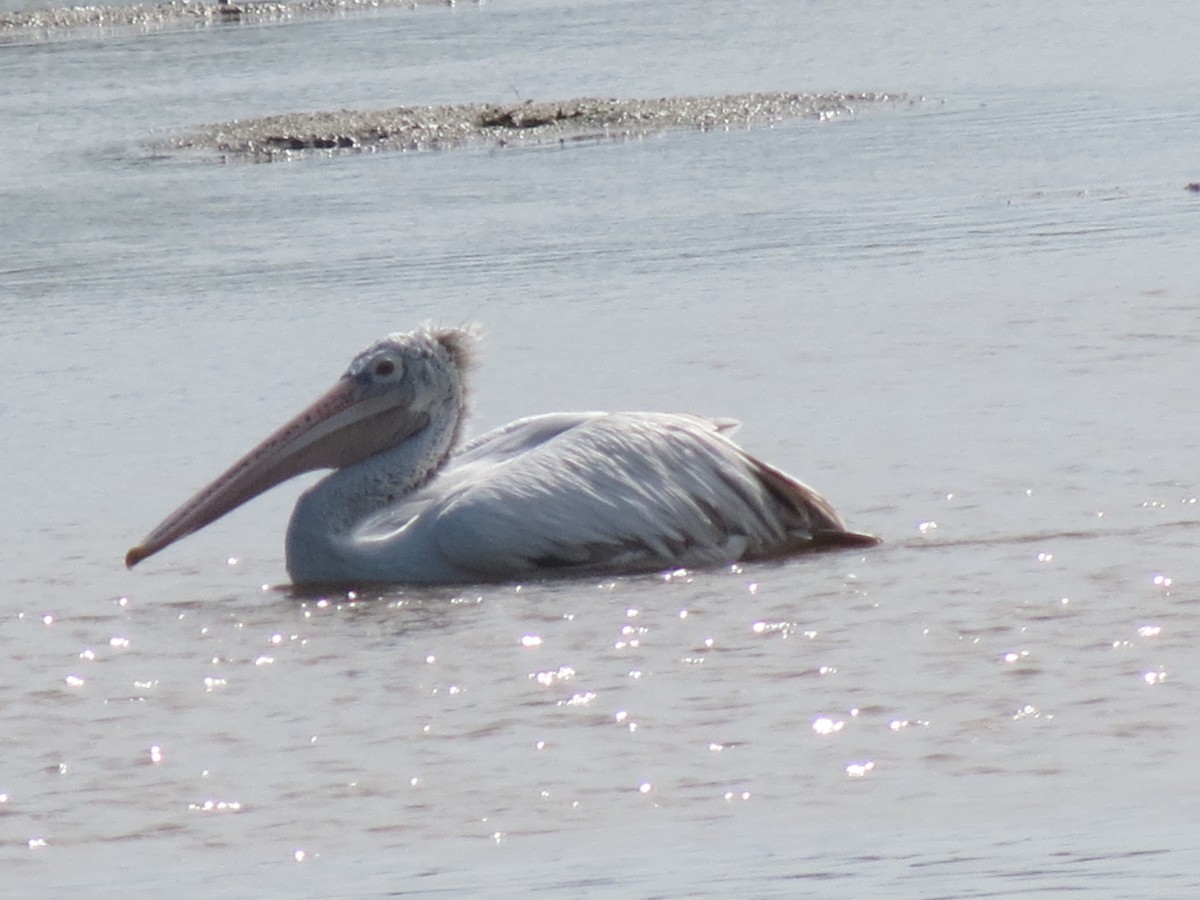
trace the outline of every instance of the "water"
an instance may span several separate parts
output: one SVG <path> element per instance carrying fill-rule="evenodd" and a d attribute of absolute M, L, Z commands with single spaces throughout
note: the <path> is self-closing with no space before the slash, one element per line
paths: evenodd
<path fill-rule="evenodd" d="M 1114 896 L 1190 896 L 1197 888 L 1197 579 L 1196 261 L 1200 70 L 1191 5 L 906 4 L 655 4 L 545 0 L 304 18 L 279 24 L 84 30 L 20 37 L 0 46 L 0 187 L 5 539 L 1 543 L 0 857 L 6 889 L 26 896 L 167 891 L 179 896 L 492 894 L 978 896 L 1082 890 Z M 282 528 L 301 483 L 285 486 L 128 574 L 120 558 L 166 512 L 317 393 L 374 337 L 427 320 L 483 322 L 487 338 L 474 392 L 473 431 L 554 408 L 654 408 L 741 417 L 747 447 L 818 486 L 853 525 L 888 540 L 873 551 L 677 576 L 401 592 L 319 602 L 283 590 Z M 157 152 L 154 143 L 201 124 L 296 110 L 561 97 L 726 93 L 758 89 L 906 91 L 926 98 L 915 107 L 865 111 L 849 121 L 539 149 L 308 157 L 279 165 L 233 165 Z"/>

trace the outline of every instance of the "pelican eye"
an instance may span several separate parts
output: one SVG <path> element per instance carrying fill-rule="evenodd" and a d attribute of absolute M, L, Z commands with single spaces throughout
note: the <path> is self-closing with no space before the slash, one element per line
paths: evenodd
<path fill-rule="evenodd" d="M 375 363 L 373 370 L 374 374 L 378 376 L 385 377 L 394 374 L 396 367 L 395 363 L 389 359 L 382 359 Z"/>

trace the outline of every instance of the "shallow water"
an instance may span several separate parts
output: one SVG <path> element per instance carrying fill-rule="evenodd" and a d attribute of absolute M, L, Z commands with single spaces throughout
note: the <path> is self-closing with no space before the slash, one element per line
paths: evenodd
<path fill-rule="evenodd" d="M 1190 5 L 1161 3 L 1133 14 L 1097 2 L 1063 12 L 1040 4 L 888 5 L 566 3 L 548 0 L 355 14 L 269 25 L 38 34 L 0 46 L 0 190 L 5 507 L 1 586 L 0 867 L 23 894 L 313 895 L 354 897 L 445 892 L 648 895 L 980 896 L 1094 890 L 1113 896 L 1190 896 L 1197 888 L 1197 581 L 1196 260 L 1200 74 Z M 301 484 L 285 486 L 127 574 L 120 558 L 161 517 L 329 383 L 369 340 L 425 320 L 482 322 L 487 336 L 474 388 L 473 431 L 551 409 L 651 408 L 740 417 L 746 447 L 819 487 L 854 526 L 884 536 L 880 549 L 687 575 L 314 598 L 283 590 L 282 529 Z M 544 148 L 306 157 L 278 165 L 224 165 L 154 150 L 164 139 L 212 122 L 292 111 L 583 96 L 650 97 L 752 90 L 880 90 L 924 96 L 915 107 L 861 111 L 849 120 Z"/>

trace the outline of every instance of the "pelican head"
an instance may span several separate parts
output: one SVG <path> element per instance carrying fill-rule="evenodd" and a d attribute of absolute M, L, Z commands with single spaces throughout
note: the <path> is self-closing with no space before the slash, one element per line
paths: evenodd
<path fill-rule="evenodd" d="M 426 473 L 414 473 L 415 479 L 427 478 L 443 463 L 457 439 L 465 402 L 465 373 L 471 364 L 475 339 L 474 330 L 421 328 L 412 332 L 391 334 L 359 354 L 330 390 L 254 448 L 175 511 L 126 554 L 125 563 L 130 568 L 178 540 L 198 530 L 274 486 L 301 473 L 322 469 L 346 469 L 406 443 L 439 422 L 441 435 Z"/>

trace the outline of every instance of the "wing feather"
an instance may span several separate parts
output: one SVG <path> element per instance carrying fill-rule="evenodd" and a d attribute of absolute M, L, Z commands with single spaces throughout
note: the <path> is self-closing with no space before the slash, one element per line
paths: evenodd
<path fill-rule="evenodd" d="M 798 550 L 820 532 L 845 531 L 835 512 L 813 490 L 751 457 L 722 434 L 730 425 L 689 416 L 647 413 L 544 415 L 522 420 L 469 443 L 434 484 L 370 528 L 377 533 L 411 523 L 414 539 L 420 539 L 448 565 L 473 578 L 516 577 L 547 569 L 624 570 L 710 565 Z"/>

